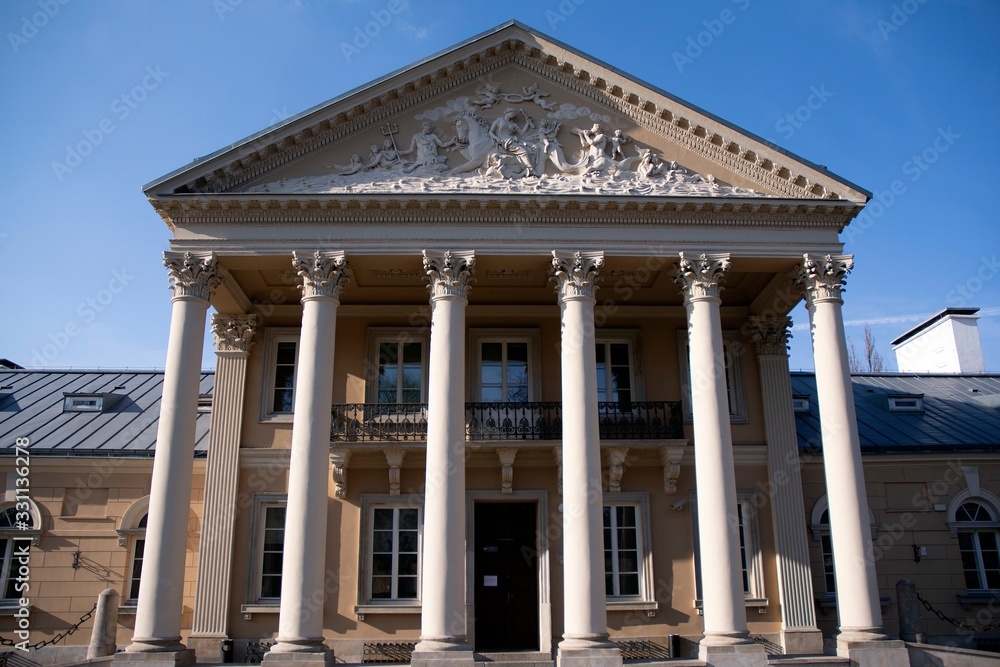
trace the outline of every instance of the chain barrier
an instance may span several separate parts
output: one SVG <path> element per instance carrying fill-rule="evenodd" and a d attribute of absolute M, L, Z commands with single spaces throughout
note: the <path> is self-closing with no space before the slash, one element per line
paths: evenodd
<path fill-rule="evenodd" d="M 79 629 L 81 625 L 92 617 L 97 607 L 96 602 L 93 607 L 80 618 L 78 622 L 68 628 L 51 639 L 38 642 L 27 647 L 27 648 L 36 650 L 40 648 L 60 642 L 67 637 L 73 634 Z M 0 636 L 0 645 L 5 646 L 16 646 L 18 643 L 13 640 Z"/>
<path fill-rule="evenodd" d="M 1000 621 L 995 622 L 987 625 L 968 625 L 948 616 L 939 610 L 935 609 L 931 604 L 917 593 L 917 598 L 927 610 L 934 614 L 937 618 L 950 624 L 957 628 L 975 633 L 980 633 L 989 632 L 1000 627 Z"/>

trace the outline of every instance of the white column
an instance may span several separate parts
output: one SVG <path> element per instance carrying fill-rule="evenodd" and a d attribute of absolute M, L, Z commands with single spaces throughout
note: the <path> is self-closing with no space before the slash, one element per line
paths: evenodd
<path fill-rule="evenodd" d="M 806 293 L 811 326 L 823 453 L 835 570 L 837 602 L 840 626 L 839 642 L 884 640 L 869 520 L 868 508 L 842 312 L 841 289 L 853 264 L 853 257 L 848 255 L 828 255 L 821 257 L 806 254 L 798 274 L 798 282 Z"/>
<path fill-rule="evenodd" d="M 603 531 L 603 504 L 597 390 L 594 306 L 598 275 L 604 263 L 603 253 L 582 253 L 566 254 L 553 252 L 552 268 L 561 312 L 561 373 L 563 440 L 563 489 L 564 630 L 558 653 L 559 667 L 622 665 L 621 653 L 609 641 L 607 626 Z"/>
<path fill-rule="evenodd" d="M 806 531 L 798 446 L 788 362 L 788 344 L 791 322 L 790 317 L 763 317 L 751 316 L 746 324 L 758 360 L 767 443 L 769 478 L 769 499 L 776 543 L 776 564 L 780 602 L 782 646 L 786 654 L 817 654 L 823 652 L 823 639 L 816 622 L 808 543 Z"/>
<path fill-rule="evenodd" d="M 427 433 L 421 592 L 421 638 L 412 655 L 411 665 L 431 667 L 440 664 L 473 666 L 474 662 L 466 628 L 465 408 L 465 311 L 475 263 L 474 253 L 423 252 L 423 267 L 430 281 L 431 325 L 428 385 Z"/>
<path fill-rule="evenodd" d="M 205 500 L 198 560 L 198 575 L 192 631 L 189 643 L 205 661 L 219 660 L 221 639 L 227 639 L 231 587 L 240 445 L 248 358 L 259 319 L 256 315 L 231 316 L 215 314 L 211 322 L 215 340 L 217 362 L 213 394 L 209 450 L 206 468 Z"/>
<path fill-rule="evenodd" d="M 340 583 L 325 581 L 327 511 L 330 481 L 329 464 L 336 314 L 340 294 L 348 279 L 347 263 L 342 252 L 317 252 L 311 253 L 293 252 L 293 265 L 301 280 L 303 316 L 296 366 L 293 425 L 287 500 L 278 642 L 265 656 L 265 663 L 284 664 L 290 661 L 333 662 L 323 640 L 323 608 L 327 592 Z"/>
<path fill-rule="evenodd" d="M 150 495 L 143 568 L 132 644 L 115 660 L 126 662 L 139 661 L 156 664 L 187 664 L 194 661 L 193 653 L 180 642 L 186 552 L 188 537 L 188 510 L 190 503 L 197 409 L 206 318 L 211 293 L 220 282 L 214 255 L 166 252 L 163 260 L 173 282 L 172 310 Z"/>

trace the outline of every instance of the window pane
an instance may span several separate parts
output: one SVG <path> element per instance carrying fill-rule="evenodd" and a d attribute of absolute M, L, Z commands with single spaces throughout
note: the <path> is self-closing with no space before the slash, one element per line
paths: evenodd
<path fill-rule="evenodd" d="M 413 530 L 411 531 L 399 531 L 399 538 L 398 551 L 402 553 L 405 552 L 417 553 L 418 537 L 417 531 Z"/>
<path fill-rule="evenodd" d="M 618 526 L 634 527 L 636 525 L 635 520 L 635 507 L 629 506 L 617 507 L 617 520 Z"/>
<path fill-rule="evenodd" d="M 373 575 L 392 575 L 392 554 L 374 554 L 372 562 L 373 562 L 372 569 Z"/>
<path fill-rule="evenodd" d="M 373 535 L 373 553 L 381 553 L 392 552 L 392 531 L 375 531 Z"/>
<path fill-rule="evenodd" d="M 509 362 L 507 366 L 507 384 L 512 384 L 523 385 L 527 384 L 527 367 L 526 363 L 520 362 Z"/>
<path fill-rule="evenodd" d="M 619 583 L 619 594 L 622 595 L 639 595 L 638 574 L 625 574 L 620 576 Z"/>
<path fill-rule="evenodd" d="M 265 520 L 265 528 L 270 529 L 274 528 L 283 530 L 285 523 L 285 517 L 286 509 L 283 507 L 270 507 L 266 509 Z"/>
<path fill-rule="evenodd" d="M 261 598 L 280 598 L 281 578 L 280 576 L 263 576 L 261 584 Z"/>
<path fill-rule="evenodd" d="M 614 596 L 613 583 L 613 574 L 606 574 L 605 578 L 606 590 L 606 596 Z"/>
<path fill-rule="evenodd" d="M 404 364 L 415 364 L 420 365 L 422 361 L 422 344 L 418 342 L 403 343 L 403 360 Z"/>
<path fill-rule="evenodd" d="M 388 508 L 378 508 L 374 510 L 374 528 L 377 530 L 391 530 L 393 527 L 393 510 Z"/>
<path fill-rule="evenodd" d="M 630 390 L 630 374 L 628 368 L 613 367 L 612 370 L 613 385 L 616 390 Z"/>
<path fill-rule="evenodd" d="M 637 549 L 637 540 L 636 531 L 633 529 L 619 529 L 618 534 L 618 545 L 620 549 Z"/>
<path fill-rule="evenodd" d="M 596 351 L 596 360 L 599 365 L 604 363 L 606 359 L 606 345 L 603 343 L 597 343 L 595 353 Z"/>
<path fill-rule="evenodd" d="M 500 385 L 502 382 L 502 365 L 499 363 L 486 362 L 482 363 L 481 380 L 482 385 Z"/>
<path fill-rule="evenodd" d="M 483 402 L 504 402 L 502 388 L 498 386 L 483 386 L 481 390 L 481 397 Z"/>
<path fill-rule="evenodd" d="M 515 362 L 522 362 L 526 366 L 528 359 L 528 346 L 527 342 L 507 342 L 507 358 L 508 364 Z"/>
<path fill-rule="evenodd" d="M 398 345 L 394 342 L 383 342 L 379 344 L 379 365 L 396 365 L 398 358 Z"/>
<path fill-rule="evenodd" d="M 280 389 L 275 391 L 275 396 L 272 408 L 272 412 L 292 412 L 293 408 L 293 393 L 291 389 Z"/>
<path fill-rule="evenodd" d="M 421 403 L 420 397 L 421 398 L 419 389 L 404 389 L 402 392 L 402 403 Z"/>
<path fill-rule="evenodd" d="M 507 401 L 510 402 L 528 402 L 528 388 L 522 385 L 520 386 L 508 386 Z"/>
<path fill-rule="evenodd" d="M 636 551 L 619 551 L 619 572 L 626 573 L 634 573 L 638 572 L 638 557 Z"/>
<path fill-rule="evenodd" d="M 391 598 L 391 577 L 372 577 L 372 598 L 379 599 L 386 599 Z"/>
<path fill-rule="evenodd" d="M 280 342 L 277 344 L 276 357 L 276 363 L 280 365 L 294 365 L 295 361 L 296 346 L 296 342 Z"/>
<path fill-rule="evenodd" d="M 498 363 L 502 361 L 502 342 L 483 342 L 481 346 L 481 358 L 483 363 L 490 362 L 496 362 Z"/>
<path fill-rule="evenodd" d="M 627 368 L 630 364 L 627 343 L 610 343 L 611 353 L 611 364 L 614 366 L 623 366 Z"/>
<path fill-rule="evenodd" d="M 417 554 L 400 554 L 398 557 L 398 575 L 417 575 Z"/>
<path fill-rule="evenodd" d="M 379 370 L 379 374 L 378 385 L 380 389 L 396 389 L 398 386 L 398 371 L 397 366 L 394 365 L 390 366 L 382 366 Z"/>
<path fill-rule="evenodd" d="M 416 529 L 418 524 L 418 509 L 399 509 L 399 529 Z"/>
<path fill-rule="evenodd" d="M 397 599 L 416 599 L 417 595 L 417 577 L 401 577 L 398 579 L 397 592 Z"/>
<path fill-rule="evenodd" d="M 265 553 L 263 557 L 262 572 L 265 575 L 280 575 L 282 571 L 283 553 Z"/>

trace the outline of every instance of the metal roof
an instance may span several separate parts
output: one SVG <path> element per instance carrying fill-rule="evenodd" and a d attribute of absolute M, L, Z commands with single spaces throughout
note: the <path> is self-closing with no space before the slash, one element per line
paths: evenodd
<path fill-rule="evenodd" d="M 164 373 L 160 371 L 100 370 L 30 370 L 0 369 L 0 455 L 12 453 L 17 438 L 29 438 L 31 453 L 36 455 L 152 457 L 155 448 Z M 64 399 L 66 394 L 112 394 L 121 398 L 105 402 L 104 410 L 99 412 L 64 412 Z M 209 439 L 210 412 L 199 412 L 196 421 L 195 456 L 206 456 Z M 213 393 L 214 372 L 202 372 L 199 393 L 204 395 Z"/>
<path fill-rule="evenodd" d="M 851 376 L 862 452 L 874 453 L 924 451 L 929 452 L 946 452 L 958 450 L 1000 450 L 1000 374 L 924 374 L 885 373 L 881 374 L 856 374 Z M 794 396 L 809 395 L 809 412 L 796 412 L 796 423 L 800 447 L 813 448 L 821 445 L 819 411 L 817 403 L 815 374 L 809 373 L 792 373 L 792 389 Z M 923 411 L 891 411 L 889 397 L 902 395 L 923 395 Z"/>

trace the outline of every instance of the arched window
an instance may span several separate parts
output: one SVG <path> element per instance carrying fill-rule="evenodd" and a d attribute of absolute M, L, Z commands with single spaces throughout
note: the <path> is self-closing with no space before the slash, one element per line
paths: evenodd
<path fill-rule="evenodd" d="M 833 596 L 836 592 L 836 584 L 833 552 L 829 513 L 829 498 L 825 495 L 816 501 L 811 514 L 810 527 L 814 541 L 820 542 L 822 571 L 827 596 Z M 874 539 L 877 530 L 877 521 L 870 508 L 868 509 L 871 531 Z"/>
<path fill-rule="evenodd" d="M 145 536 L 145 531 L 148 515 L 143 515 L 136 524 L 136 530 L 142 530 L 141 535 L 135 535 L 131 551 L 127 596 L 126 603 L 136 603 L 138 598 L 144 550 Z"/>
<path fill-rule="evenodd" d="M 980 499 L 970 498 L 962 502 L 954 511 L 953 523 L 956 528 L 966 585 L 969 591 L 1000 590 L 1000 539 L 997 528 L 997 515 L 994 509 Z"/>
<path fill-rule="evenodd" d="M 121 521 L 121 527 L 117 531 L 119 538 L 119 545 L 128 549 L 129 557 L 127 563 L 127 568 L 124 574 L 124 588 L 122 592 L 123 600 L 122 605 L 126 611 L 130 609 L 134 610 L 138 598 L 144 552 L 146 528 L 148 517 L 148 511 L 149 497 L 147 496 L 136 501 L 125 513 Z"/>
<path fill-rule="evenodd" d="M 26 565 L 31 544 L 37 544 L 40 531 L 40 517 L 36 506 L 28 501 L 21 501 L 21 503 L 11 504 L 0 511 L 0 599 L 7 600 L 20 598 L 26 589 L 22 586 L 27 581 L 18 574 L 20 565 Z"/>

